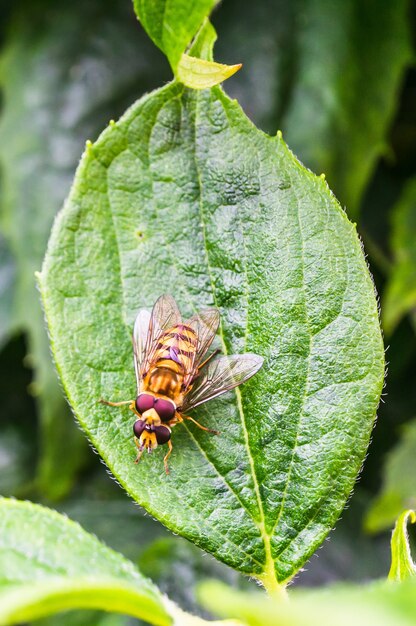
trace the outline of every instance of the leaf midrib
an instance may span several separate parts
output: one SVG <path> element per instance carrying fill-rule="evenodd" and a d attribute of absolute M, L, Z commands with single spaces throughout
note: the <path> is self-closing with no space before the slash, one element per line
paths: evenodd
<path fill-rule="evenodd" d="M 269 573 L 272 566 L 275 580 L 276 580 L 271 548 L 270 536 L 266 533 L 265 526 L 265 515 L 255 468 L 254 460 L 251 454 L 244 410 L 242 405 L 241 390 L 237 387 L 235 391 L 240 418 L 253 482 L 261 520 L 257 521 L 249 510 L 245 507 L 249 515 L 259 530 L 265 547 L 266 561 L 264 565 L 264 574 Z M 214 305 L 215 304 L 219 309 L 216 294 L 216 288 L 212 272 L 209 256 L 206 233 L 206 224 L 202 200 L 203 188 L 202 179 L 196 154 L 196 137 L 197 121 L 199 109 L 198 105 L 201 96 L 198 93 L 195 97 L 194 152 L 194 159 L 195 169 L 197 173 L 199 192 L 199 211 L 203 234 L 204 248 L 208 274 L 211 286 Z M 227 355 L 227 348 L 225 340 L 222 320 L 220 317 L 219 330 L 219 334 L 222 347 L 224 354 Z M 246 285 L 247 308 L 249 300 L 248 295 L 249 291 L 248 286 L 247 264 L 245 257 L 244 264 L 247 287 Z M 246 343 L 248 325 L 246 325 L 245 341 Z M 244 242 L 244 232 L 241 228 L 241 235 Z"/>

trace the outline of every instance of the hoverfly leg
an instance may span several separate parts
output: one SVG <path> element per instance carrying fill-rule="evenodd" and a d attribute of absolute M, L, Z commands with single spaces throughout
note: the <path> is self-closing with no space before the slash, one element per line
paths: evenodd
<path fill-rule="evenodd" d="M 139 462 L 142 455 L 144 451 L 144 447 L 141 446 L 137 438 L 134 439 L 135 443 L 135 444 L 138 449 L 138 453 L 136 458 L 134 462 L 136 464 Z"/>
<path fill-rule="evenodd" d="M 192 417 L 183 415 L 182 418 L 191 421 L 202 430 L 218 435 L 220 434 L 220 432 L 216 430 L 210 429 L 208 428 L 203 426 L 199 423 L 193 418 Z"/>
<path fill-rule="evenodd" d="M 205 360 L 205 361 L 198 366 L 198 372 L 214 357 L 219 353 L 220 353 L 220 349 L 216 348 Z"/>
<path fill-rule="evenodd" d="M 164 463 L 165 471 L 167 475 L 169 474 L 169 470 L 167 460 L 171 453 L 173 449 L 173 446 L 171 440 L 170 440 L 166 443 L 168 443 L 169 450 L 165 456 L 164 459 Z"/>
<path fill-rule="evenodd" d="M 115 407 L 129 404 L 132 405 L 134 405 L 134 400 L 123 401 L 117 402 L 107 401 L 103 399 L 99 399 L 98 401 L 99 403 L 111 406 L 115 406 Z"/>

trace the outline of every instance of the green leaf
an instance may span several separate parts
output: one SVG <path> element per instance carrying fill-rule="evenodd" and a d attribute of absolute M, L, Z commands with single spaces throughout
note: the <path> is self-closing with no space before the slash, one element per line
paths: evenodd
<path fill-rule="evenodd" d="M 200 0 L 191 3 L 187 0 L 133 0 L 134 9 L 141 23 L 149 36 L 153 41 L 166 55 L 175 73 L 185 51 L 198 31 L 205 18 L 208 17 L 218 0 Z"/>
<path fill-rule="evenodd" d="M 238 592 L 214 581 L 202 584 L 199 593 L 202 604 L 217 615 L 234 617 L 243 621 L 249 626 L 352 626 L 367 626 L 372 623 L 381 626 L 413 626 L 416 609 L 416 580 L 408 580 L 399 585 L 378 582 L 368 585 L 332 586 L 320 591 L 294 590 L 291 594 L 290 602 L 277 602 L 257 593 Z"/>
<path fill-rule="evenodd" d="M 78 419 L 118 480 L 139 503 L 176 533 L 181 534 L 236 569 L 260 579 L 271 590 L 291 578 L 324 539 L 341 512 L 365 455 L 383 380 L 383 352 L 374 290 L 356 233 L 323 180 L 300 166 L 280 136 L 269 138 L 251 125 L 236 102 L 230 101 L 219 88 L 195 92 L 174 83 L 138 101 L 84 153 L 70 196 L 54 227 L 43 269 L 39 278 L 55 356 L 69 398 Z M 164 474 L 161 449 L 136 466 L 131 430 L 133 421 L 126 409 L 113 409 L 97 404 L 98 399 L 126 400 L 135 396 L 130 333 L 139 306 L 150 306 L 162 292 L 174 292 L 185 316 L 206 305 L 215 304 L 221 312 L 220 342 L 225 353 L 251 351 L 265 356 L 265 367 L 242 390 L 207 404 L 196 411 L 201 422 L 222 432 L 218 438 L 183 424 L 174 430 L 170 476 Z"/>
<path fill-rule="evenodd" d="M 33 273 L 40 268 L 52 222 L 66 195 L 86 137 L 96 135 L 112 116 L 123 111 L 133 98 L 167 78 L 160 59 L 151 59 L 152 46 L 145 34 L 140 31 L 128 5 L 99 0 L 76 0 L 70 5 L 65 2 L 33 2 L 16 8 L 10 34 L 1 58 L 0 81 L 4 98 L 0 128 L 0 160 L 3 182 L 2 195 L 4 230 L 16 261 L 14 324 L 27 331 L 31 363 L 35 369 L 35 380 L 32 389 L 36 398 L 41 421 L 41 444 L 38 485 L 42 493 L 51 499 L 61 498 L 72 486 L 75 474 L 84 463 L 87 450 L 84 439 L 73 422 L 51 361 L 49 344 Z"/>
<path fill-rule="evenodd" d="M 1 498 L 0 503 L 0 625 L 19 623 L 73 608 L 92 608 L 126 613 L 161 626 L 169 625 L 172 621 L 167 612 L 162 595 L 128 560 L 103 545 L 93 536 L 85 532 L 79 525 L 48 509 L 26 502 L 20 502 Z"/>
<path fill-rule="evenodd" d="M 409 1 L 402 0 L 398 2 L 346 0 L 340 3 L 321 0 L 296 0 L 292 2 L 269 0 L 260 4 L 245 0 L 227 0 L 214 15 L 214 24 L 219 34 L 218 55 L 222 58 L 232 57 L 242 61 L 245 69 L 226 85 L 230 95 L 237 98 L 254 122 L 270 133 L 282 128 L 285 139 L 301 160 L 316 173 L 324 172 L 329 183 L 350 215 L 357 215 L 364 192 L 378 159 L 389 150 L 387 145 L 389 128 L 396 111 L 404 72 L 413 60 L 409 16 Z"/>
<path fill-rule="evenodd" d="M 405 509 L 416 507 L 416 420 L 403 426 L 402 437 L 398 444 L 389 452 L 383 470 L 383 483 L 381 492 L 372 504 L 365 518 L 365 529 L 370 532 L 376 532 L 391 527 L 401 512 Z"/>
<path fill-rule="evenodd" d="M 412 510 L 406 510 L 399 516 L 392 534 L 391 545 L 391 566 L 388 579 L 393 581 L 401 582 L 409 578 L 416 576 L 416 566 L 412 559 L 409 542 L 409 538 L 407 530 L 407 523 L 416 523 L 416 513 Z"/>
<path fill-rule="evenodd" d="M 393 222 L 392 227 L 391 246 L 394 257 L 394 263 L 384 294 L 382 311 L 383 326 L 387 334 L 391 334 L 404 315 L 412 313 L 416 323 L 416 247 L 415 243 L 416 237 L 416 179 L 413 179 L 406 187 L 400 200 L 392 209 Z"/>

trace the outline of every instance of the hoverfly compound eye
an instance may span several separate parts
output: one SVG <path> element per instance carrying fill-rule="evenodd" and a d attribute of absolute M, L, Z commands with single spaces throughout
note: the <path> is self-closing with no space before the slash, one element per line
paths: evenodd
<path fill-rule="evenodd" d="M 171 432 L 169 428 L 165 426 L 161 425 L 160 426 L 156 426 L 154 427 L 154 431 L 156 435 L 157 443 L 160 445 L 167 443 L 170 440 L 171 436 Z"/>
<path fill-rule="evenodd" d="M 139 419 L 138 421 L 137 419 L 133 425 L 133 430 L 134 434 L 138 439 L 141 435 L 146 426 L 146 422 L 145 420 L 141 420 Z"/>
<path fill-rule="evenodd" d="M 143 393 L 138 395 L 135 402 L 135 406 L 138 413 L 142 414 L 146 411 L 154 407 L 155 400 L 154 396 L 149 394 Z"/>
<path fill-rule="evenodd" d="M 154 404 L 154 408 L 162 421 L 169 421 L 174 417 L 176 410 L 175 404 L 173 402 L 159 398 L 156 398 Z"/>

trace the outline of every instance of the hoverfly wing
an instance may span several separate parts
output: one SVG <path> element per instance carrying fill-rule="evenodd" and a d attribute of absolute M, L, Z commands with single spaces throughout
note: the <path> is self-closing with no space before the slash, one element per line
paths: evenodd
<path fill-rule="evenodd" d="M 133 331 L 133 341 L 134 361 L 137 385 L 139 389 L 140 383 L 140 377 L 141 365 L 145 357 L 145 351 L 149 330 L 151 314 L 147 309 L 141 309 L 136 318 Z"/>
<path fill-rule="evenodd" d="M 202 358 L 209 348 L 213 341 L 219 325 L 219 310 L 211 307 L 210 309 L 206 309 L 196 314 L 184 322 L 184 325 L 189 326 L 196 334 L 198 342 L 194 358 L 192 361 L 192 371 L 187 372 L 184 382 L 185 390 L 190 382 L 194 379 L 197 369 Z"/>
<path fill-rule="evenodd" d="M 255 354 L 247 353 L 240 355 L 232 355 L 220 357 L 211 362 L 204 368 L 196 380 L 188 395 L 186 395 L 182 406 L 181 411 L 189 410 L 234 388 L 246 381 L 258 371 L 263 363 L 263 358 Z"/>
<path fill-rule="evenodd" d="M 167 294 L 160 296 L 154 305 L 150 318 L 147 337 L 144 352 L 144 357 L 141 363 L 140 370 L 140 379 L 143 379 L 151 364 L 159 343 L 159 340 L 166 330 L 181 323 L 181 315 L 173 297 Z"/>

